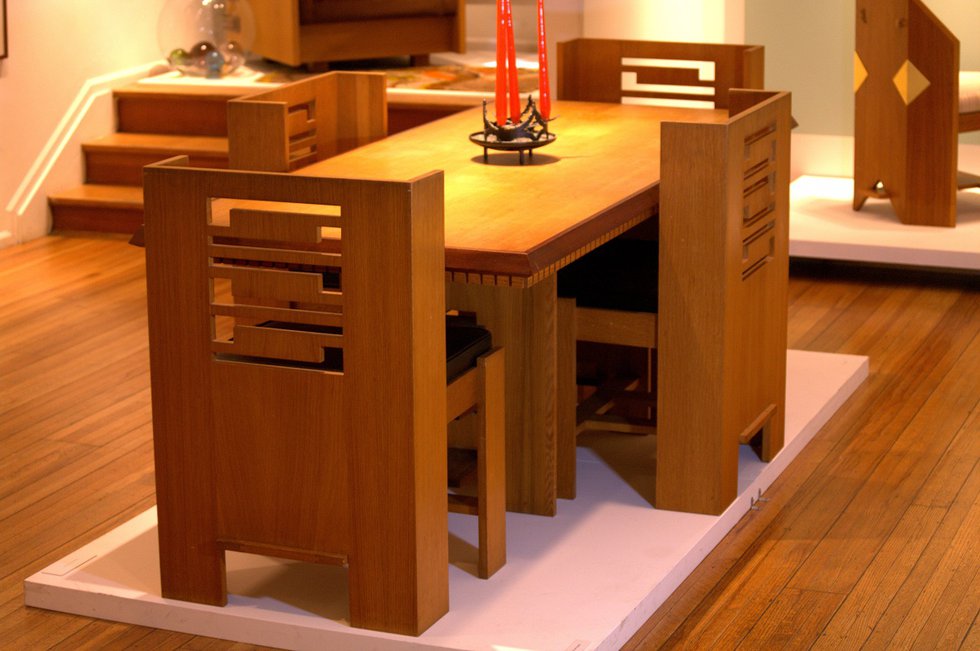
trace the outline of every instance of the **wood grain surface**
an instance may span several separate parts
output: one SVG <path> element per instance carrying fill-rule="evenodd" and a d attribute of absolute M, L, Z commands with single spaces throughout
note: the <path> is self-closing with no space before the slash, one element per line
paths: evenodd
<path fill-rule="evenodd" d="M 660 124 L 665 121 L 723 122 L 727 117 L 726 111 L 646 107 L 596 103 L 558 102 L 554 106 L 556 141 L 534 154 L 534 163 L 519 167 L 516 152 L 492 152 L 489 165 L 482 162 L 482 149 L 468 142 L 468 134 L 482 130 L 482 109 L 470 109 L 300 169 L 304 175 L 409 180 L 435 169 L 444 170 L 446 182 L 446 269 L 481 276 L 513 277 L 512 284 L 534 283 L 627 227 L 651 216 L 657 204 L 660 173 Z"/>

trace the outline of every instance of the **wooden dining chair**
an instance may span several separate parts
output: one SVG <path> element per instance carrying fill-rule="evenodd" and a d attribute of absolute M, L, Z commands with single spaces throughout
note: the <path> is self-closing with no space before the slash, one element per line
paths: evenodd
<path fill-rule="evenodd" d="M 593 426 L 607 430 L 656 432 L 656 508 L 717 514 L 725 510 L 737 494 L 738 444 L 750 443 L 767 462 L 782 448 L 784 431 L 788 254 L 788 216 L 790 99 L 787 93 L 733 90 L 729 94 L 729 119 L 722 123 L 664 123 L 662 130 L 659 240 L 612 241 L 559 272 L 559 293 L 573 298 L 563 299 L 566 327 L 562 326 L 562 356 L 574 359 L 576 340 L 656 349 L 654 387 L 630 391 L 637 379 L 614 379 L 578 405 L 578 429 Z M 608 416 L 617 402 L 639 403 L 650 417 L 639 424 L 634 417 Z M 561 442 L 566 455 L 574 455 L 574 438 Z M 563 374 L 565 391 L 573 381 L 568 371 Z M 562 481 L 574 482 L 574 475 L 565 474 Z"/>
<path fill-rule="evenodd" d="M 854 189 L 853 208 L 859 211 L 869 198 L 888 199 L 903 224 L 955 227 L 957 190 L 980 186 L 980 176 L 958 171 L 958 133 L 980 130 L 980 72 L 960 73 L 960 41 L 928 8 L 922 0 L 857 0 L 856 4 Z"/>
<path fill-rule="evenodd" d="M 161 578 L 164 597 L 217 605 L 226 603 L 224 552 L 238 551 L 348 567 L 351 625 L 417 636 L 448 610 L 447 420 L 475 410 L 479 425 L 479 491 L 468 507 L 480 516 L 480 575 L 489 576 L 505 562 L 503 418 L 503 350 L 492 350 L 485 330 L 446 326 L 442 172 L 435 172 L 408 182 L 330 179 L 271 173 L 193 169 L 182 156 L 145 168 L 147 279 Z"/>
<path fill-rule="evenodd" d="M 381 73 L 353 72 L 331 72 L 308 77 L 272 89 L 229 101 L 227 105 L 227 123 L 230 169 L 278 172 L 287 172 L 385 137 L 387 133 L 386 77 Z M 130 240 L 133 245 L 144 247 L 144 228 L 142 224 Z"/>
<path fill-rule="evenodd" d="M 385 137 L 387 133 L 386 79 L 384 73 L 352 72 L 332 72 L 305 78 L 273 89 L 228 101 L 229 168 L 264 171 L 287 172 Z"/>
<path fill-rule="evenodd" d="M 658 250 L 656 228 L 645 225 L 591 253 L 587 262 L 562 269 L 560 293 L 583 294 L 579 305 L 560 300 L 559 317 L 564 322 L 574 321 L 580 333 L 577 340 L 634 347 L 644 351 L 642 358 L 618 359 L 617 368 L 634 371 L 629 377 L 604 380 L 602 388 L 578 403 L 571 355 L 562 355 L 559 382 L 559 496 L 570 498 L 575 497 L 575 436 L 584 430 L 593 428 L 642 434 L 655 432 L 655 369 L 657 284 L 649 281 L 656 276 Z M 764 80 L 764 47 L 752 45 L 687 43 L 582 38 L 558 44 L 558 97 L 565 100 L 676 105 L 710 109 L 728 109 L 732 88 L 761 88 Z M 559 328 L 563 351 L 576 346 L 573 328 Z M 635 309 L 606 311 L 604 307 L 620 307 L 626 302 L 632 303 Z M 611 273 L 619 279 L 614 288 L 601 279 Z M 597 264 L 605 268 L 604 274 L 596 274 L 589 267 Z M 623 269 L 622 265 L 635 265 L 642 260 L 643 269 Z M 625 409 L 613 409 L 614 402 L 632 405 Z M 599 375 L 610 372 L 606 369 L 599 369 Z"/>

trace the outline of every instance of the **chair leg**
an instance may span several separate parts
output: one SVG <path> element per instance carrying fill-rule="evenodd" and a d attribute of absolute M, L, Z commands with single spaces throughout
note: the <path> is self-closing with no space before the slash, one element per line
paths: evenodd
<path fill-rule="evenodd" d="M 576 495 L 576 439 L 577 435 L 576 416 L 576 356 L 575 299 L 567 299 L 559 298 L 557 312 L 558 338 L 557 359 L 557 432 L 558 442 L 557 449 L 558 497 L 564 499 L 574 499 Z"/>
<path fill-rule="evenodd" d="M 479 550 L 478 573 L 481 578 L 489 578 L 506 563 L 506 491 L 504 411 L 504 351 L 499 349 L 478 359 L 478 368 L 481 375 L 483 390 L 482 399 L 477 411 L 479 420 L 478 449 L 478 502 Z"/>

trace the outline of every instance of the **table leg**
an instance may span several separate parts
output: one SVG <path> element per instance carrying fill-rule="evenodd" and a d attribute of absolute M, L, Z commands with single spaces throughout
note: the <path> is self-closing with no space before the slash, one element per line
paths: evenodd
<path fill-rule="evenodd" d="M 557 297 L 555 276 L 551 276 L 527 288 L 447 282 L 447 305 L 452 309 L 475 313 L 480 323 L 492 331 L 494 344 L 505 348 L 505 383 L 507 499 L 507 510 L 554 516 L 556 509 L 556 447 Z"/>

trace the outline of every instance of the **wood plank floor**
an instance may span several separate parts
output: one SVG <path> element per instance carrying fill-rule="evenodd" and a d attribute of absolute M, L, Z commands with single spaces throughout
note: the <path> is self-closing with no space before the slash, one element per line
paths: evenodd
<path fill-rule="evenodd" d="M 795 267 L 790 287 L 789 341 L 793 348 L 870 355 L 871 377 L 772 487 L 761 510 L 750 512 L 629 643 L 628 649 L 887 648 L 980 649 L 980 463 L 980 279 L 813 264 Z M 0 250 L 0 649 L 248 649 L 257 647 L 25 608 L 21 583 L 29 575 L 148 508 L 154 501 L 142 250 L 127 246 L 123 238 L 58 236 Z"/>

